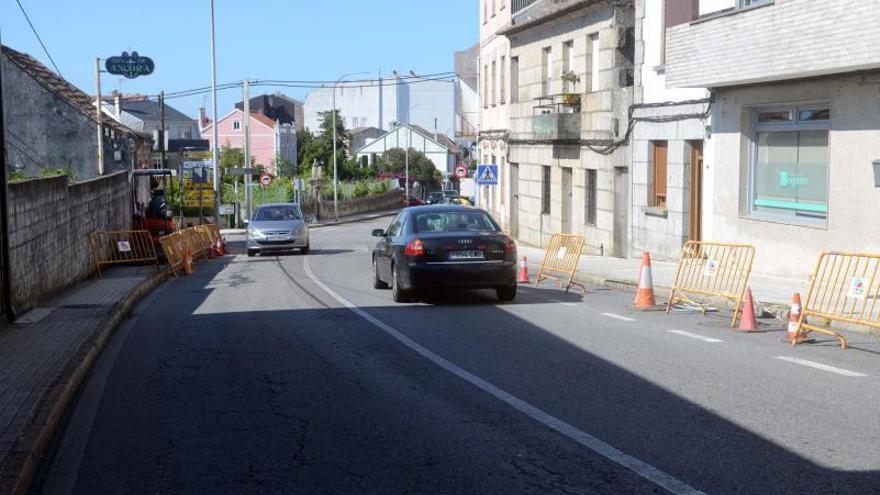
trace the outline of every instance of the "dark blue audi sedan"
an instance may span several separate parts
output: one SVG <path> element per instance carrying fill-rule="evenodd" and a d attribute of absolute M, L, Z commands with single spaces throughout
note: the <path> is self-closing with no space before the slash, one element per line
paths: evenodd
<path fill-rule="evenodd" d="M 423 291 L 450 289 L 494 289 L 501 301 L 512 301 L 516 295 L 516 243 L 502 231 L 490 214 L 481 209 L 452 205 L 432 205 L 406 208 L 393 219 L 387 230 L 374 230 L 372 235 L 381 238 L 372 253 L 374 288 L 391 288 L 394 302 L 407 302 Z"/>

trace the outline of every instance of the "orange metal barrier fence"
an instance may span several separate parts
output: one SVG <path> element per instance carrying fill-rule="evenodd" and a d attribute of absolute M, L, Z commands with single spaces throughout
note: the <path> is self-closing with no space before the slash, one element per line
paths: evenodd
<path fill-rule="evenodd" d="M 837 321 L 880 329 L 880 306 L 877 302 L 880 297 L 880 254 L 844 252 L 826 252 L 821 254 L 811 280 L 798 325 L 797 337 L 801 337 L 810 332 L 817 332 L 837 338 L 842 348 L 847 348 L 847 341 L 842 335 L 830 329 L 830 323 Z M 821 326 L 807 322 L 807 318 L 821 318 L 828 322 L 829 326 Z M 795 337 L 791 344 L 796 345 L 800 339 Z"/>
<path fill-rule="evenodd" d="M 536 280 L 536 287 L 544 280 L 554 280 L 560 287 L 564 287 L 566 292 L 572 287 L 575 286 L 586 292 L 585 286 L 573 280 L 577 270 L 578 264 L 584 245 L 584 238 L 578 235 L 562 234 L 554 234 L 552 237 Z"/>
<path fill-rule="evenodd" d="M 206 224 L 187 228 L 161 238 L 160 242 L 171 272 L 177 277 L 178 270 L 183 267 L 184 259 L 188 253 L 193 261 L 207 256 L 210 249 L 216 246 L 216 240 L 221 238 L 218 226 L 211 224 Z"/>
<path fill-rule="evenodd" d="M 98 276 L 100 276 L 102 267 L 117 264 L 153 264 L 158 266 L 158 260 L 153 242 L 149 232 L 145 230 L 137 231 L 119 231 L 95 232 L 90 235 L 90 242 L 93 259 L 95 263 Z"/>
<path fill-rule="evenodd" d="M 697 296 L 720 297 L 730 300 L 736 304 L 731 326 L 735 326 L 741 311 L 742 301 L 749 279 L 755 252 L 754 246 L 749 245 L 707 242 L 689 241 L 684 247 L 679 262 L 674 285 L 666 310 L 668 315 L 673 306 L 682 302 L 699 306 L 705 315 L 707 306 L 691 299 L 688 295 Z"/>

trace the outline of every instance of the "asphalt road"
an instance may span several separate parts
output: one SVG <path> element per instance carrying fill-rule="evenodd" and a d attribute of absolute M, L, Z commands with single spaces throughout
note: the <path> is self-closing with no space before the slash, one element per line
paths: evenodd
<path fill-rule="evenodd" d="M 384 219 L 313 230 L 311 255 L 247 258 L 243 255 L 202 263 L 194 276 L 165 284 L 142 303 L 104 351 L 43 466 L 34 493 L 608 493 L 880 493 L 880 382 L 880 345 L 866 337 L 854 344 L 862 349 L 838 350 L 831 341 L 796 349 L 779 342 L 781 325 L 766 325 L 764 333 L 744 335 L 727 329 L 727 318 L 629 310 L 632 294 L 593 287 L 588 294 L 564 293 L 554 287 L 522 288 L 514 304 L 498 304 L 489 290 L 436 296 L 425 303 L 393 304 L 389 292 L 370 288 L 370 231 L 389 223 Z"/>

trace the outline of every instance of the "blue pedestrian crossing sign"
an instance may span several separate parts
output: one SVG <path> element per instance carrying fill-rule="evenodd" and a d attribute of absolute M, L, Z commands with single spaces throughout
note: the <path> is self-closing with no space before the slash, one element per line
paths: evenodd
<path fill-rule="evenodd" d="M 493 164 L 482 164 L 477 166 L 476 180 L 479 185 L 498 185 L 498 166 Z"/>

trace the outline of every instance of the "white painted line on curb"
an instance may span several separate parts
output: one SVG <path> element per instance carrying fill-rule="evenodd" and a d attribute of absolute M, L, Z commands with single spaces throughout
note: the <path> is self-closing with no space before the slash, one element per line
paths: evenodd
<path fill-rule="evenodd" d="M 575 307 L 580 305 L 580 303 L 568 302 L 564 302 L 560 304 L 564 306 Z"/>
<path fill-rule="evenodd" d="M 713 338 L 707 337 L 700 335 L 684 331 L 678 330 L 670 330 L 669 333 L 671 333 L 699 340 L 710 343 L 724 343 L 724 340 Z"/>
<path fill-rule="evenodd" d="M 540 423 L 608 459 L 632 471 L 638 475 L 677 495 L 704 495 L 702 492 L 653 466 L 623 452 L 606 443 L 547 413 L 533 405 L 503 390 L 456 365 L 426 348 L 344 298 L 321 281 L 311 269 L 308 257 L 303 260 L 304 270 L 309 278 L 318 286 L 343 305 L 405 346 L 441 368 L 473 385 Z"/>
<path fill-rule="evenodd" d="M 802 359 L 798 358 L 783 356 L 776 356 L 776 359 L 778 359 L 800 365 L 849 377 L 867 377 L 868 375 L 840 368 Z"/>
<path fill-rule="evenodd" d="M 637 320 L 635 319 L 619 315 L 612 313 L 599 313 L 603 316 L 604 316 L 622 321 L 629 322 L 634 322 Z"/>

